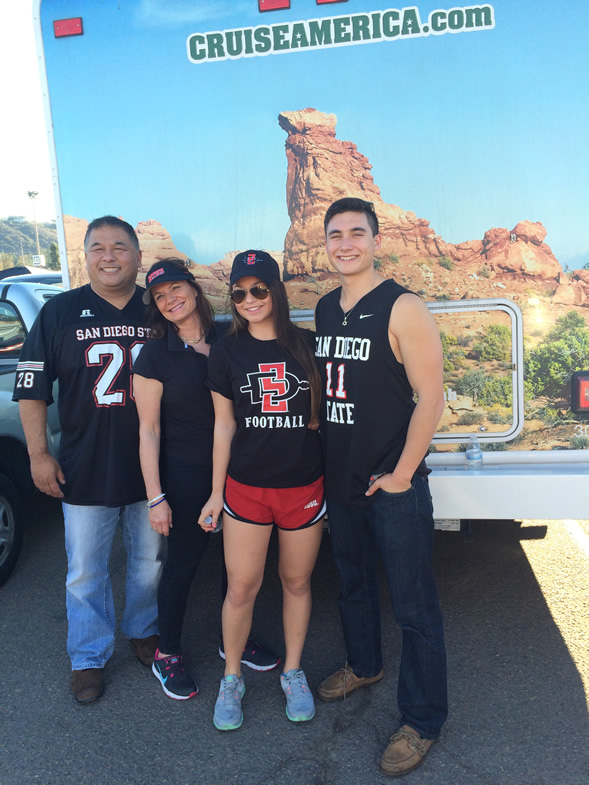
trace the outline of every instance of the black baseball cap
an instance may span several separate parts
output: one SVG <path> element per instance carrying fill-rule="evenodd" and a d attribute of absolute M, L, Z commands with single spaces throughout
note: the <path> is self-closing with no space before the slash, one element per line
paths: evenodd
<path fill-rule="evenodd" d="M 257 250 L 247 250 L 236 255 L 233 262 L 230 278 L 230 285 L 234 284 L 240 279 L 247 276 L 255 276 L 261 279 L 265 283 L 269 285 L 276 280 L 280 281 L 280 273 L 278 264 L 274 258 L 265 251 Z"/>
<path fill-rule="evenodd" d="M 195 280 L 194 276 L 187 268 L 179 269 L 177 265 L 169 261 L 164 260 L 153 264 L 146 275 L 145 286 L 146 290 L 143 296 L 143 301 L 147 306 L 152 300 L 152 295 L 150 289 L 154 286 L 161 283 L 186 280 Z M 183 260 L 176 260 L 180 262 Z"/>

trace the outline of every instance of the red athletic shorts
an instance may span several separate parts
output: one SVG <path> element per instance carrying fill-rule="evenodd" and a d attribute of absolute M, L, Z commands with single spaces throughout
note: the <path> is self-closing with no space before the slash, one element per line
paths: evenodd
<path fill-rule="evenodd" d="M 241 484 L 228 476 L 226 481 L 224 510 L 230 516 L 235 519 L 258 525 L 271 525 L 275 523 L 280 529 L 291 530 L 303 529 L 317 523 L 325 514 L 326 508 L 323 487 L 323 476 L 310 485 L 291 488 L 263 488 Z"/>

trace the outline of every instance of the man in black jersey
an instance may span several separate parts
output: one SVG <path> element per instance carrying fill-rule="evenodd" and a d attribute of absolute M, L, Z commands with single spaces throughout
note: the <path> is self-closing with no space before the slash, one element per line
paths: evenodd
<path fill-rule="evenodd" d="M 332 204 L 325 215 L 326 249 L 329 261 L 338 274 L 342 285 L 319 300 L 316 315 L 316 353 L 324 386 L 321 423 L 325 452 L 325 489 L 333 550 L 342 583 L 339 603 L 348 657 L 346 665 L 321 683 L 318 694 L 326 701 L 341 699 L 357 689 L 376 683 L 383 677 L 377 560 L 380 555 L 384 567 L 395 617 L 402 630 L 402 649 L 397 696 L 401 723 L 381 758 L 380 769 L 391 776 L 401 776 L 419 767 L 438 735 L 447 715 L 446 666 L 442 619 L 431 563 L 434 530 L 433 511 L 424 459 L 443 409 L 442 348 L 435 322 L 422 300 L 392 280 L 384 280 L 375 269 L 374 258 L 381 242 L 377 218 L 371 203 L 347 197 Z"/>
<path fill-rule="evenodd" d="M 25 341 L 20 357 L 14 395 L 19 404 L 35 485 L 46 494 L 62 499 L 68 567 L 66 594 L 68 621 L 68 652 L 72 665 L 72 690 L 77 701 L 85 704 L 98 700 L 104 689 L 102 670 L 114 650 L 115 618 L 109 568 L 110 553 L 117 524 L 121 522 L 127 555 L 126 601 L 121 627 L 142 663 L 151 666 L 158 641 L 156 592 L 161 568 L 162 538 L 150 528 L 138 448 L 138 421 L 131 383 L 131 367 L 148 335 L 143 325 L 143 290 L 135 285 L 142 257 L 137 237 L 131 225 L 114 216 L 104 216 L 89 224 L 84 245 L 89 284 L 55 296 L 45 304 Z M 52 401 L 52 383 L 59 381 L 58 405 L 62 429 L 59 462 L 54 460 L 48 450 L 46 434 L 47 407 Z"/>

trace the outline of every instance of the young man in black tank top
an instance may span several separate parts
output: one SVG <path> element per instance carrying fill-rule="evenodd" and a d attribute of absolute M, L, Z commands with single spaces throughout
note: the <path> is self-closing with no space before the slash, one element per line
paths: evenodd
<path fill-rule="evenodd" d="M 447 717 L 446 664 L 442 620 L 431 562 L 434 529 L 433 512 L 424 459 L 443 409 L 442 349 L 436 323 L 420 298 L 395 282 L 379 276 L 373 261 L 381 243 L 377 219 L 372 203 L 346 197 L 332 204 L 325 216 L 326 250 L 330 263 L 339 275 L 341 286 L 318 301 L 316 317 L 316 355 L 324 382 L 321 427 L 325 451 L 325 487 L 334 556 L 341 580 L 340 609 L 348 657 L 347 663 L 319 686 L 319 696 L 327 701 L 337 700 L 383 677 L 377 563 L 379 554 L 385 570 L 395 617 L 402 630 L 403 641 L 397 697 L 402 722 L 382 756 L 380 767 L 384 773 L 399 777 L 420 766 Z"/>

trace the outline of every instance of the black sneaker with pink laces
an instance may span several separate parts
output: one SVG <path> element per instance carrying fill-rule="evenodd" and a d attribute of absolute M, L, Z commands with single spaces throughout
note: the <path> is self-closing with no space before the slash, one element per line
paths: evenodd
<path fill-rule="evenodd" d="M 198 686 L 185 671 L 182 660 L 182 655 L 174 655 L 160 658 L 159 648 L 155 654 L 152 670 L 154 674 L 161 683 L 164 693 L 169 697 L 176 700 L 187 700 L 195 696 L 198 692 Z"/>

